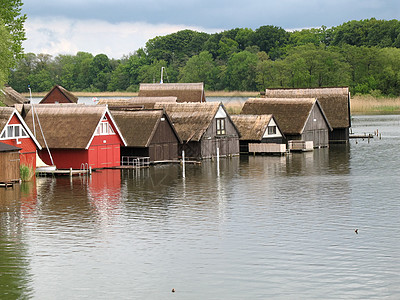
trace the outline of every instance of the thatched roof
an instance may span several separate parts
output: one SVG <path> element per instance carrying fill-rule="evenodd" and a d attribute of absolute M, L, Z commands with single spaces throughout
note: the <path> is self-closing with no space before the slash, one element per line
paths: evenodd
<path fill-rule="evenodd" d="M 126 107 L 141 108 L 150 109 L 154 108 L 154 104 L 158 102 L 169 103 L 176 103 L 177 101 L 177 97 L 132 97 L 134 98 L 126 99 L 100 99 L 97 104 L 100 105 L 105 105 L 105 104 L 109 106 L 111 110 L 115 107 Z"/>
<path fill-rule="evenodd" d="M 312 110 L 315 105 L 319 106 L 324 117 L 324 113 L 318 101 L 314 98 L 291 98 L 293 99 L 285 98 L 286 99 L 278 98 L 250 98 L 244 104 L 241 114 L 259 115 L 262 114 L 273 114 L 282 131 L 286 135 L 293 135 L 302 134 L 303 130 Z M 329 127 L 329 122 L 327 121 Z"/>
<path fill-rule="evenodd" d="M 350 109 L 350 96 L 348 87 L 335 87 L 333 88 L 319 88 L 297 89 L 266 89 L 265 97 L 270 98 L 317 98 L 323 109 L 329 122 L 333 128 L 346 128 L 351 126 Z"/>
<path fill-rule="evenodd" d="M 7 106 L 13 106 L 16 104 L 20 104 L 27 103 L 30 101 L 29 100 L 16 91 L 11 87 L 9 85 L 5 85 L 1 90 L 1 95 L 0 100 Z"/>
<path fill-rule="evenodd" d="M 261 141 L 267 129 L 270 120 L 274 117 L 270 114 L 265 114 L 263 115 L 232 115 L 231 118 L 240 132 L 241 136 L 240 140 L 244 140 Z"/>
<path fill-rule="evenodd" d="M 164 108 L 166 112 L 171 119 L 176 130 L 183 142 L 195 141 L 200 141 L 202 137 L 211 124 L 219 108 L 223 104 L 216 102 L 207 102 L 205 103 L 156 103 L 154 107 L 159 109 Z"/>
<path fill-rule="evenodd" d="M 78 101 L 78 97 L 77 97 L 67 90 L 61 86 L 59 85 L 55 85 L 50 92 L 48 92 L 44 98 L 40 101 L 40 104 L 42 104 L 46 103 L 47 98 L 49 97 L 58 90 L 64 97 L 68 102 L 73 103 L 77 103 Z"/>
<path fill-rule="evenodd" d="M 57 105 L 46 104 L 48 105 L 35 105 L 28 113 L 25 120 L 32 132 L 33 128 L 32 112 L 35 111 L 36 136 L 42 147 L 45 145 L 44 140 L 38 125 L 38 118 L 49 148 L 82 149 L 87 149 L 90 145 L 92 138 L 99 123 L 105 114 L 109 112 L 106 106 Z"/>
<path fill-rule="evenodd" d="M 174 131 L 175 130 L 171 122 L 168 117 L 162 109 L 158 109 L 156 110 L 145 110 L 123 111 L 112 111 L 112 114 L 119 128 L 127 143 L 127 147 L 148 147 L 153 137 L 160 122 L 163 116 L 171 125 Z M 181 141 L 177 133 L 176 133 L 178 140 Z"/>
<path fill-rule="evenodd" d="M 204 90 L 204 83 L 161 83 L 149 84 L 141 83 L 139 90 L 139 97 L 168 97 L 172 96 L 177 97 L 177 102 L 205 102 L 206 100 Z"/>

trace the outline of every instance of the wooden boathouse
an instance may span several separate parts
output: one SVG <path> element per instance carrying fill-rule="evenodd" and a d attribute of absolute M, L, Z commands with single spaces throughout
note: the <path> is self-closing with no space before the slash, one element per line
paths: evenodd
<path fill-rule="evenodd" d="M 0 95 L 0 104 L 1 102 L 3 103 L 7 106 L 11 107 L 15 105 L 16 104 L 20 104 L 29 103 L 29 100 L 16 91 L 10 86 L 6 84 L 1 90 Z"/>
<path fill-rule="evenodd" d="M 313 141 L 313 148 L 328 147 L 329 145 L 329 133 L 332 129 L 319 102 L 316 98 L 295 98 L 291 99 L 273 98 L 251 98 L 246 101 L 242 109 L 241 114 L 273 114 L 282 131 L 285 136 L 286 143 L 291 140 Z"/>
<path fill-rule="evenodd" d="M 183 143 L 180 145 L 179 152 L 185 151 L 186 158 L 197 159 L 195 160 L 216 157 L 217 155 L 217 147 L 220 156 L 226 156 L 239 155 L 239 140 L 240 134 L 237 128 L 226 111 L 222 103 L 214 102 L 207 102 L 205 103 L 156 103 L 154 108 L 164 109 L 171 119 L 174 126 Z"/>
<path fill-rule="evenodd" d="M 6 187 L 14 182 L 18 182 L 20 179 L 20 152 L 21 148 L 0 142 L 0 186 L 4 185 Z"/>
<path fill-rule="evenodd" d="M 141 83 L 139 89 L 138 97 L 177 97 L 177 102 L 206 102 L 204 87 L 204 83 Z"/>
<path fill-rule="evenodd" d="M 77 103 L 78 101 L 78 97 L 77 97 L 67 90 L 61 86 L 59 85 L 55 85 L 45 96 L 39 103 L 40 104 L 49 104 L 70 103 Z"/>
<path fill-rule="evenodd" d="M 106 106 L 66 105 L 48 104 L 46 105 L 34 105 L 32 109 L 27 113 L 25 120 L 29 127 L 33 130 L 33 123 L 35 126 L 38 140 L 43 149 L 39 153 L 40 158 L 48 165 L 55 165 L 59 169 L 81 169 L 83 164 L 87 170 L 90 166 L 93 169 L 114 167 L 120 165 L 120 146 L 127 146 L 123 137 L 110 112 Z M 51 156 L 44 145 L 47 143 Z M 50 158 L 53 157 L 53 164 Z"/>
<path fill-rule="evenodd" d="M 322 88 L 316 88 L 296 89 L 290 88 L 266 89 L 265 97 L 270 98 L 285 98 L 289 99 L 298 98 L 317 98 L 333 130 L 329 132 L 329 143 L 347 143 L 349 140 L 349 128 L 351 127 L 350 104 L 350 95 L 348 87 L 324 87 Z"/>
<path fill-rule="evenodd" d="M 178 148 L 181 143 L 181 140 L 174 127 L 170 119 L 163 109 L 143 110 L 130 110 L 126 108 L 115 110 L 110 106 L 112 116 L 113 116 L 125 139 L 128 145 L 121 147 L 121 159 L 123 163 L 131 157 L 148 157 L 150 163 L 159 162 L 174 161 L 178 161 Z"/>
<path fill-rule="evenodd" d="M 240 153 L 249 153 L 249 144 L 282 144 L 284 141 L 284 137 L 278 124 L 273 115 L 269 114 L 267 115 L 232 115 L 231 118 L 234 123 L 238 129 L 241 135 L 240 140 Z M 265 147 L 266 151 L 268 149 L 272 150 L 273 148 Z M 273 149 L 281 149 L 279 146 Z M 259 152 L 257 151 L 251 151 L 254 152 Z"/>

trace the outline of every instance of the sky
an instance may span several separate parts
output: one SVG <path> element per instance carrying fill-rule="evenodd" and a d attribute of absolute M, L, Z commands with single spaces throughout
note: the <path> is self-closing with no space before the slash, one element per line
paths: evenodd
<path fill-rule="evenodd" d="M 79 50 L 96 55 L 102 53 L 111 58 L 118 59 L 133 53 L 140 48 L 144 48 L 147 41 L 157 36 L 162 36 L 186 29 L 210 33 L 214 33 L 235 28 L 250 28 L 254 30 L 265 25 L 271 25 L 281 27 L 287 30 L 296 30 L 304 28 L 330 27 L 340 25 L 347 21 L 373 18 L 388 20 L 400 18 L 400 0 L 249 0 L 245 1 L 233 0 L 79 0 L 23 0 L 22 12 L 28 16 L 25 26 L 27 40 L 23 44 L 26 53 L 31 52 L 36 54 L 45 53 L 54 56 L 61 54 L 76 54 Z"/>

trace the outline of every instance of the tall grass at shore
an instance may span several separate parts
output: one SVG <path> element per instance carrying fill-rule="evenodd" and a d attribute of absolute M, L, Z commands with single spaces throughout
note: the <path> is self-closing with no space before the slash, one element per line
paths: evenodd
<path fill-rule="evenodd" d="M 368 95 L 362 96 L 355 96 L 351 98 L 350 105 L 352 114 L 379 113 L 400 113 L 400 97 L 394 98 L 379 97 L 379 98 Z"/>
<path fill-rule="evenodd" d="M 32 180 L 32 179 L 35 175 L 35 174 L 32 167 L 25 165 L 21 165 L 20 168 L 20 172 L 21 180 L 24 181 L 28 181 Z"/>

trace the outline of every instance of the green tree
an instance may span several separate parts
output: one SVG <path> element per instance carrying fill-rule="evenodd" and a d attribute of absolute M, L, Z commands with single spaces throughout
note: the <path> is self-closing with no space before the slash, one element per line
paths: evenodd
<path fill-rule="evenodd" d="M 252 35 L 253 39 L 253 45 L 257 45 L 261 51 L 266 51 L 273 60 L 282 56 L 282 49 L 288 44 L 289 38 L 289 33 L 282 28 L 274 26 L 269 25 L 267 26 L 262 26 L 255 30 L 254 34 Z"/>
<path fill-rule="evenodd" d="M 256 69 L 258 61 L 258 55 L 247 51 L 243 51 L 241 52 L 232 54 L 227 64 L 227 68 L 226 75 L 228 81 L 227 86 L 229 90 L 250 91 L 256 90 Z"/>
<path fill-rule="evenodd" d="M 106 91 L 111 75 L 111 66 L 110 61 L 107 55 L 103 54 L 97 54 L 93 59 L 89 67 L 89 73 L 93 90 Z"/>
<path fill-rule="evenodd" d="M 11 37 L 5 26 L 1 23 L 1 19 L 0 22 L 0 62 L 1 60 L 0 69 L 0 87 L 1 87 L 7 82 L 10 68 L 13 64 L 14 60 L 13 59 L 13 54 L 11 49 Z"/>
<path fill-rule="evenodd" d="M 26 39 L 25 36 L 24 23 L 27 18 L 25 14 L 21 15 L 21 8 L 23 4 L 21 0 L 0 0 L 0 18 L 2 25 L 0 26 L 5 26 L 7 30 L 11 36 L 11 50 L 15 59 L 21 58 L 23 53 L 22 42 Z"/>
<path fill-rule="evenodd" d="M 203 51 L 198 55 L 192 56 L 187 62 L 185 66 L 181 69 L 180 76 L 180 82 L 204 82 L 205 88 L 211 90 L 215 89 L 215 82 L 218 70 L 214 61 L 211 54 L 207 51 Z"/>

